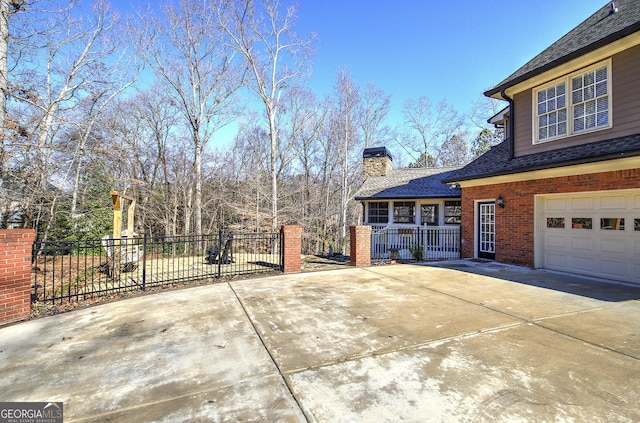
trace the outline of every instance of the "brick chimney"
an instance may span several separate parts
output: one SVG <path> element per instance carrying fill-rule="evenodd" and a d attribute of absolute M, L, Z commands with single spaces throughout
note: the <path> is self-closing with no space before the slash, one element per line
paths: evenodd
<path fill-rule="evenodd" d="M 378 147 L 374 148 L 368 148 L 363 151 L 363 178 L 365 179 L 370 176 L 385 176 L 391 172 L 392 168 L 392 157 L 386 147 Z"/>

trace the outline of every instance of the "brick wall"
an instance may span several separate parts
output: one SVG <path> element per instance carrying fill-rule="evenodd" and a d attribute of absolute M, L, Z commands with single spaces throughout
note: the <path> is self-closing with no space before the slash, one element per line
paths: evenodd
<path fill-rule="evenodd" d="M 371 226 L 350 226 L 350 264 L 357 267 L 369 266 L 371 263 Z"/>
<path fill-rule="evenodd" d="M 534 196 L 540 194 L 550 194 L 640 188 L 640 169 L 626 170 L 592 174 L 543 179 L 473 187 L 462 189 L 462 256 L 467 258 L 474 257 L 474 233 L 475 229 L 474 216 L 474 200 L 496 198 L 501 194 L 505 203 L 505 208 L 496 207 L 496 261 L 534 267 Z"/>
<path fill-rule="evenodd" d="M 281 228 L 282 241 L 283 245 L 282 247 L 283 261 L 283 273 L 297 273 L 301 271 L 301 261 L 302 245 L 301 241 L 302 231 L 302 227 L 298 225 L 288 225 Z"/>
<path fill-rule="evenodd" d="M 35 230 L 10 229 L 12 230 L 0 230 L 0 325 L 27 319 L 30 313 L 31 299 L 31 262 L 32 246 L 35 239 Z"/>

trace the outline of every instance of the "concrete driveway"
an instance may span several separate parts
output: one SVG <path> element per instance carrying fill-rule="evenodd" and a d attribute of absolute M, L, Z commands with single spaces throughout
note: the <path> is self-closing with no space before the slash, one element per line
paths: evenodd
<path fill-rule="evenodd" d="M 0 401 L 64 401 L 65 422 L 104 421 L 257 421 L 261 422 L 522 421 L 640 422 L 640 288 L 494 264 L 459 261 L 430 265 L 397 265 L 297 274 L 197 287 L 143 296 L 0 328 Z"/>

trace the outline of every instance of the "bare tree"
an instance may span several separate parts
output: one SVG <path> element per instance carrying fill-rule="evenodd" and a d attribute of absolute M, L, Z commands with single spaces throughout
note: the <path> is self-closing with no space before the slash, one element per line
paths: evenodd
<path fill-rule="evenodd" d="M 292 30 L 296 9 L 293 5 L 283 10 L 278 0 L 246 0 L 240 1 L 226 0 L 221 3 L 226 6 L 232 5 L 236 7 L 219 7 L 218 21 L 229 37 L 230 41 L 229 45 L 244 57 L 250 76 L 247 86 L 257 94 L 263 104 L 269 128 L 270 148 L 271 198 L 272 203 L 271 220 L 272 230 L 276 231 L 278 224 L 278 169 L 279 129 L 277 125 L 277 118 L 280 111 L 282 93 L 298 79 L 308 74 L 309 59 L 312 52 L 313 34 L 302 40 Z"/>
<path fill-rule="evenodd" d="M 381 90 L 369 83 L 365 87 L 362 96 L 362 102 L 360 116 L 360 125 L 364 141 L 364 148 L 369 148 L 375 144 L 379 145 L 384 144 L 389 136 L 391 131 L 389 127 L 383 124 L 389 112 L 391 103 L 391 97 Z"/>
<path fill-rule="evenodd" d="M 402 111 L 406 129 L 398 140 L 399 145 L 413 158 L 414 163 L 418 163 L 422 166 L 434 166 L 438 164 L 442 145 L 451 139 L 455 134 L 459 133 L 463 123 L 463 118 L 449 105 L 444 101 L 438 104 L 435 110 L 430 100 L 424 96 L 417 99 L 409 99 L 404 102 Z"/>
<path fill-rule="evenodd" d="M 340 140 L 342 145 L 341 152 L 341 184 L 340 219 L 341 235 L 340 242 L 341 252 L 345 252 L 345 244 L 347 229 L 347 215 L 349 196 L 349 188 L 348 179 L 350 175 L 349 157 L 349 153 L 353 148 L 357 138 L 356 129 L 359 118 L 357 114 L 360 101 L 360 96 L 359 89 L 353 80 L 350 71 L 343 69 L 338 72 L 335 90 L 337 105 L 337 128 L 337 136 Z"/>
<path fill-rule="evenodd" d="M 163 9 L 168 20 L 164 21 L 154 17 L 150 11 L 141 14 L 137 23 L 138 41 L 142 47 L 140 51 L 143 58 L 153 69 L 163 85 L 173 98 L 188 126 L 193 146 L 195 179 L 193 207 L 194 213 L 194 232 L 202 233 L 202 156 L 204 150 L 216 131 L 233 121 L 236 115 L 233 93 L 239 88 L 241 82 L 237 69 L 233 64 L 234 52 L 222 38 L 224 34 L 216 23 L 216 7 L 210 2 L 194 2 L 187 0 L 180 0 L 177 5 L 166 4 Z"/>

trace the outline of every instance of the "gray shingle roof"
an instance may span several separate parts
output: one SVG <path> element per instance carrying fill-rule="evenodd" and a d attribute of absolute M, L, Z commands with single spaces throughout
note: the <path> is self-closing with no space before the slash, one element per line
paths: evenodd
<path fill-rule="evenodd" d="M 505 89 L 587 53 L 640 30 L 640 0 L 615 0 L 615 5 L 619 11 L 612 13 L 609 2 L 595 13 L 546 49 L 496 86 L 483 94 L 491 96 Z"/>
<path fill-rule="evenodd" d="M 364 182 L 361 188 L 356 194 L 355 199 L 357 200 L 409 198 L 455 198 L 460 197 L 460 189 L 452 189 L 447 185 L 442 183 L 442 179 L 450 177 L 453 172 L 459 169 L 459 167 L 441 167 L 439 168 L 412 168 L 398 169 L 392 170 L 387 176 L 368 177 Z"/>
<path fill-rule="evenodd" d="M 504 141 L 461 169 L 446 176 L 443 181 L 448 183 L 537 170 L 553 168 L 577 164 L 589 163 L 626 157 L 640 156 L 640 134 L 628 136 L 586 144 L 573 146 L 549 151 L 521 156 L 509 160 L 509 150 L 508 141 Z"/>

